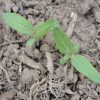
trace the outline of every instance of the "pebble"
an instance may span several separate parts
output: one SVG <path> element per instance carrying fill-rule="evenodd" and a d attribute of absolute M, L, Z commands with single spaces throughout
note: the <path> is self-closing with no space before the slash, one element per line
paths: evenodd
<path fill-rule="evenodd" d="M 94 4 L 94 0 L 87 0 L 89 1 L 85 0 L 80 4 L 80 8 L 79 11 L 81 14 L 85 14 L 91 9 Z"/>
<path fill-rule="evenodd" d="M 21 100 L 26 100 L 27 98 L 27 94 L 20 92 L 19 91 L 18 96 L 20 99 Z"/>
<path fill-rule="evenodd" d="M 33 81 L 33 74 L 30 72 L 32 71 L 26 68 L 25 67 L 21 75 L 21 79 L 22 83 L 28 84 L 30 81 Z"/>
<path fill-rule="evenodd" d="M 100 86 L 97 86 L 96 91 L 100 93 Z"/>
<path fill-rule="evenodd" d="M 79 90 L 79 94 L 82 95 L 85 93 L 81 90 Z"/>
<path fill-rule="evenodd" d="M 35 9 L 34 8 L 33 12 L 36 17 L 40 12 L 38 11 L 40 10 Z"/>
<path fill-rule="evenodd" d="M 84 85 L 79 84 L 78 87 L 80 90 L 81 90 L 85 88 Z"/>
<path fill-rule="evenodd" d="M 100 50 L 100 41 L 96 39 L 95 42 L 97 46 L 98 50 Z"/>
<path fill-rule="evenodd" d="M 25 10 L 25 15 L 28 15 L 33 13 L 33 9 L 32 8 L 28 8 L 30 9 Z"/>
<path fill-rule="evenodd" d="M 33 57 L 33 48 L 31 47 L 27 47 L 27 46 L 24 48 L 23 49 L 28 56 Z"/>
<path fill-rule="evenodd" d="M 58 59 L 57 54 L 55 53 L 51 53 L 52 60 L 55 61 Z"/>
<path fill-rule="evenodd" d="M 17 13 L 19 9 L 19 7 L 15 5 L 15 6 L 12 7 L 13 12 Z"/>
<path fill-rule="evenodd" d="M 2 88 L 2 86 L 0 86 L 0 91 Z"/>
<path fill-rule="evenodd" d="M 49 52 L 49 48 L 50 49 L 48 45 L 47 44 L 43 44 L 40 49 L 40 50 L 45 52 Z"/>
<path fill-rule="evenodd" d="M 32 6 L 34 6 L 40 3 L 39 2 L 38 0 L 34 1 L 35 0 L 31 1 L 33 0 L 29 1 L 31 0 L 25 0 L 23 1 L 24 5 L 25 6 L 29 6 L 27 7 Z"/>
<path fill-rule="evenodd" d="M 35 80 L 38 80 L 39 77 L 37 71 L 33 70 L 29 70 L 28 68 L 24 68 L 24 69 L 21 75 L 21 79 L 22 83 L 27 84 L 29 84 Z"/>
<path fill-rule="evenodd" d="M 72 96 L 70 100 L 80 100 L 80 95 L 78 94 L 76 94 Z M 82 99 L 81 98 L 81 100 L 82 100 Z"/>
<path fill-rule="evenodd" d="M 41 14 L 45 14 L 45 10 L 41 10 L 40 12 Z"/>
<path fill-rule="evenodd" d="M 0 67 L 0 76 L 2 73 L 2 69 Z"/>
<path fill-rule="evenodd" d="M 97 0 L 97 1 L 100 6 L 100 0 Z"/>
<path fill-rule="evenodd" d="M 100 9 L 95 9 L 94 11 L 94 15 L 96 19 L 96 22 L 100 23 Z"/>
<path fill-rule="evenodd" d="M 38 49 L 35 49 L 34 52 L 34 57 L 35 57 L 40 59 L 41 55 Z"/>
<path fill-rule="evenodd" d="M 90 97 L 89 97 L 85 100 L 94 100 Z"/>
<path fill-rule="evenodd" d="M 35 21 L 32 15 L 28 15 L 28 19 L 33 25 L 35 22 Z M 34 44 L 33 43 L 33 45 L 34 45 Z"/>
<path fill-rule="evenodd" d="M 14 98 L 12 97 L 14 97 L 16 93 L 12 90 L 11 90 L 7 92 L 6 92 L 1 95 L 2 99 L 0 99 L 1 100 L 10 100 Z"/>
<path fill-rule="evenodd" d="M 1 31 L 0 34 L 0 44 L 3 42 L 2 35 Z"/>

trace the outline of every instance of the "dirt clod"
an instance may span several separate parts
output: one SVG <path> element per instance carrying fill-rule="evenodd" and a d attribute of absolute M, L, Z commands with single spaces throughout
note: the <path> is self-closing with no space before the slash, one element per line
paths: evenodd
<path fill-rule="evenodd" d="M 21 79 L 20 79 L 22 81 L 22 83 L 24 83 L 24 84 L 29 84 L 29 83 L 34 81 L 34 75 L 36 75 L 35 77 L 37 77 L 37 79 L 39 78 L 37 76 L 38 75 L 38 73 L 36 73 L 36 71 L 33 71 L 33 70 L 29 70 L 30 69 L 24 68 L 24 70 L 22 71 L 22 74 L 21 74 Z M 37 74 L 37 75 L 36 74 Z"/>
<path fill-rule="evenodd" d="M 96 22 L 100 23 L 100 9 L 95 9 L 94 12 L 95 17 L 96 21 Z"/>

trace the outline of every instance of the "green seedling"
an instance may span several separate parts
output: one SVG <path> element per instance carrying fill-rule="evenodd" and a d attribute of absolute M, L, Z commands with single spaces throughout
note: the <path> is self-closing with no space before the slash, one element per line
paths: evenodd
<path fill-rule="evenodd" d="M 32 46 L 35 42 L 35 41 L 39 40 L 39 39 L 44 37 L 53 27 L 58 27 L 59 25 L 57 21 L 58 20 L 50 19 L 45 22 L 42 22 L 38 24 L 33 27 L 32 23 L 27 20 L 23 17 L 18 14 L 14 13 L 4 13 L 3 12 L 2 17 L 7 25 L 11 27 L 20 33 L 26 35 L 30 36 L 30 39 L 25 43 L 29 46 Z"/>
<path fill-rule="evenodd" d="M 36 41 L 42 38 L 50 31 L 52 31 L 55 43 L 56 43 L 56 47 L 64 56 L 60 59 L 60 63 L 63 64 L 67 63 L 71 63 L 76 70 L 80 72 L 84 75 L 89 78 L 93 81 L 97 83 L 100 83 L 100 74 L 93 66 L 87 58 L 79 54 L 78 55 L 80 48 L 80 46 L 78 45 L 73 44 L 70 39 L 60 27 L 58 21 L 54 19 L 50 19 L 45 22 L 42 22 L 38 24 L 33 27 L 33 25 L 27 20 L 23 17 L 17 14 L 13 13 L 4 13 L 3 12 L 2 17 L 7 25 L 8 25 L 20 33 L 27 35 L 31 36 L 30 37 L 30 39 L 25 43 L 29 46 L 32 46 L 35 42 Z"/>
<path fill-rule="evenodd" d="M 100 83 L 100 74 L 93 66 L 87 58 L 79 54 L 78 54 L 80 47 L 79 45 L 74 45 L 71 41 L 67 35 L 66 37 L 66 34 L 58 27 L 56 28 L 54 28 L 53 33 L 54 38 L 56 45 L 57 49 L 59 49 L 59 50 L 63 55 L 64 53 L 64 57 L 61 58 L 60 61 L 61 64 L 70 63 L 72 64 L 75 69 L 87 77 L 93 81 L 97 83 Z"/>

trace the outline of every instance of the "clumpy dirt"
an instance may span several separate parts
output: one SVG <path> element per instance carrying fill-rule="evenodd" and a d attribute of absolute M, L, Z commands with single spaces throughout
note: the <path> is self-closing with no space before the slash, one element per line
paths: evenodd
<path fill-rule="evenodd" d="M 63 65 L 63 66 L 59 64 L 59 60 L 61 56 L 61 54 L 56 50 L 54 42 L 52 38 L 52 34 L 50 33 L 43 39 L 42 39 L 35 43 L 32 47 L 28 47 L 26 46 L 24 41 L 26 41 L 29 37 L 22 35 L 21 35 L 14 30 L 13 30 L 8 27 L 0 20 L 0 100 L 100 100 L 100 85 L 96 84 L 76 71 L 71 65 Z M 5 12 L 13 12 L 18 13 L 23 16 L 29 20 L 33 23 L 33 25 L 39 22 L 44 21 L 45 21 L 50 18 L 55 18 L 59 20 L 61 26 L 65 32 L 68 32 L 68 29 L 73 29 L 69 32 L 73 32 L 68 34 L 74 43 L 77 43 L 81 45 L 81 48 L 80 53 L 86 56 L 98 70 L 99 72 L 100 70 L 100 0 L 0 0 L 0 13 Z M 75 20 L 71 17 L 72 13 L 76 15 L 77 16 Z"/>

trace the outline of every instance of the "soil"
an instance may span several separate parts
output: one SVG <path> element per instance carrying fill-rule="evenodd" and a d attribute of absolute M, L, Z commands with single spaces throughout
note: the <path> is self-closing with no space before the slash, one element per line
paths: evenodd
<path fill-rule="evenodd" d="M 58 50 L 56 50 L 54 42 L 50 33 L 45 37 L 37 42 L 32 47 L 28 47 L 26 46 L 24 41 L 26 41 L 29 37 L 20 34 L 8 27 L 0 20 L 0 100 L 100 100 L 100 85 L 96 84 L 75 70 L 72 65 L 63 65 L 63 66 L 59 64 L 59 59 L 61 55 Z M 0 13 L 5 12 L 13 12 L 18 13 L 23 16 L 29 20 L 33 23 L 33 25 L 39 22 L 44 21 L 45 21 L 50 18 L 55 18 L 59 20 L 61 26 L 65 32 L 68 32 L 68 29 L 71 29 L 72 33 L 68 33 L 68 34 L 74 43 L 77 43 L 81 45 L 81 49 L 80 52 L 81 54 L 86 56 L 96 68 L 100 71 L 100 0 L 0 0 Z M 77 15 L 76 21 L 73 22 L 73 18 L 71 16 L 72 12 L 73 13 Z"/>

